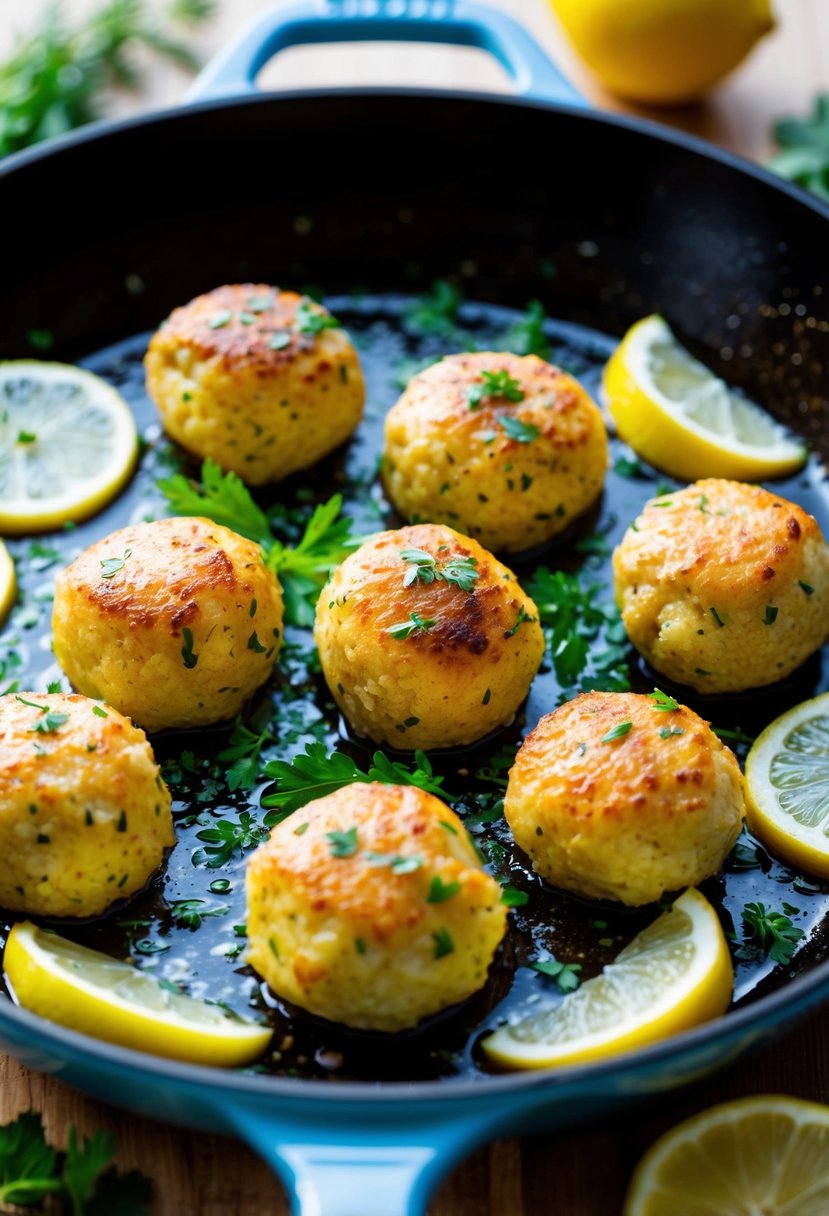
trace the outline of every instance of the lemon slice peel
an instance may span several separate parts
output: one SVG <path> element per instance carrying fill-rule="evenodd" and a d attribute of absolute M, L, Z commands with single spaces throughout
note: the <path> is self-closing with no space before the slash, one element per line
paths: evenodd
<path fill-rule="evenodd" d="M 510 1068 L 539 1068 L 590 1062 L 618 1054 L 667 1037 L 722 1014 L 730 1003 L 733 986 L 733 969 L 726 941 L 715 910 L 699 892 L 691 888 L 621 951 L 613 963 L 551 1009 L 522 1016 L 500 1027 L 481 1046 L 493 1062 Z"/>
<path fill-rule="evenodd" d="M 792 439 L 784 428 L 753 402 L 738 395 L 679 344 L 663 317 L 653 314 L 632 326 L 607 364 L 603 378 L 603 395 L 621 438 L 649 463 L 686 482 L 708 477 L 755 481 L 789 475 L 803 466 L 809 453 L 803 444 Z"/>
<path fill-rule="evenodd" d="M 116 389 L 92 373 L 71 365 L 27 360 L 0 362 L 0 532 L 9 535 L 56 530 L 94 515 L 119 493 L 133 472 L 138 454 L 138 438 L 133 413 Z"/>
<path fill-rule="evenodd" d="M 46 1019 L 115 1044 L 186 1062 L 231 1067 L 244 1065 L 260 1057 L 269 1044 L 273 1028 L 228 1015 L 221 1007 L 182 994 L 132 965 L 79 945 L 27 921 L 18 923 L 11 929 L 4 953 L 4 972 L 19 1005 Z"/>

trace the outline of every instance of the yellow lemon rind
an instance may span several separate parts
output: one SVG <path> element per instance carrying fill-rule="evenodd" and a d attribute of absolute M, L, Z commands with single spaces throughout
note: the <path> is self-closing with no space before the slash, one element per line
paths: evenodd
<path fill-rule="evenodd" d="M 713 1206 L 704 1205 L 705 1212 L 748 1210 L 740 1205 L 741 1171 L 735 1170 L 731 1161 L 717 1161 L 712 1158 L 710 1143 L 704 1149 L 705 1170 L 699 1170 L 699 1147 L 704 1134 L 731 1130 L 726 1142 L 738 1147 L 750 1138 L 748 1120 L 789 1118 L 800 1127 L 811 1124 L 824 1129 L 829 1139 L 829 1107 L 786 1095 L 773 1094 L 752 1096 L 716 1105 L 679 1124 L 663 1135 L 649 1148 L 636 1167 L 625 1198 L 623 1216 L 674 1216 L 681 1201 L 692 1204 L 700 1196 L 688 1196 L 686 1179 L 691 1168 L 695 1187 L 711 1185 L 710 1201 Z M 781 1175 L 788 1163 L 789 1155 L 787 1148 L 786 1159 L 781 1162 Z M 829 1189 L 829 1176 L 823 1184 Z M 804 1189 L 813 1181 L 810 1176 Z"/>
<path fill-rule="evenodd" d="M 782 745 L 785 738 L 794 727 L 823 712 L 829 717 L 829 692 L 796 705 L 766 727 L 753 744 L 746 761 L 745 779 L 746 797 L 746 823 L 752 833 L 773 852 L 792 864 L 818 877 L 829 878 L 829 841 L 822 827 L 804 828 L 780 808 L 768 776 L 772 756 Z"/>
<path fill-rule="evenodd" d="M 719 1016 L 729 1007 L 733 990 L 733 968 L 727 944 L 716 912 L 697 890 L 689 889 L 675 903 L 690 917 L 695 934 L 701 928 L 712 937 L 707 960 L 695 963 L 683 983 L 685 990 L 678 1000 L 674 988 L 666 989 L 663 998 L 627 1029 L 617 1027 L 608 1032 L 562 1044 L 522 1043 L 509 1034 L 508 1027 L 503 1026 L 482 1042 L 483 1049 L 494 1063 L 507 1068 L 545 1068 L 589 1063 L 622 1054 L 669 1037 Z"/>
<path fill-rule="evenodd" d="M 17 593 L 17 584 L 15 568 L 11 557 L 5 545 L 0 539 L 0 626 L 2 626 L 16 599 Z"/>
<path fill-rule="evenodd" d="M 90 479 L 90 488 L 51 499 L 30 500 L 20 497 L 0 503 L 0 533 L 11 536 L 60 530 L 68 523 L 79 523 L 95 515 L 117 496 L 133 475 L 139 452 L 139 442 L 134 416 L 128 404 L 114 387 L 92 373 L 73 365 L 33 360 L 0 361 L 0 381 L 7 369 L 16 368 L 35 377 L 44 371 L 51 377 L 60 372 L 65 373 L 67 379 L 85 384 L 97 403 L 106 408 L 117 424 L 113 469 Z"/>
<path fill-rule="evenodd" d="M 790 440 L 781 427 L 779 444 L 754 448 L 737 440 L 714 435 L 693 420 L 677 413 L 654 385 L 644 382 L 647 377 L 633 369 L 645 362 L 641 349 L 654 325 L 666 328 L 661 318 L 652 315 L 636 323 L 628 332 L 606 366 L 603 378 L 603 395 L 620 437 L 649 463 L 678 479 L 690 482 L 706 476 L 747 481 L 760 481 L 792 474 L 802 467 L 808 456 L 806 447 Z"/>
<path fill-rule="evenodd" d="M 70 976 L 37 940 L 42 931 L 30 922 L 18 922 L 10 933 L 4 953 L 4 970 L 18 1003 L 24 1008 L 48 1020 L 108 1042 L 129 1048 L 191 1063 L 235 1068 L 253 1062 L 263 1054 L 272 1036 L 272 1027 L 228 1019 L 226 1026 L 210 1030 L 180 1018 L 168 1010 L 149 1011 L 112 993 L 107 993 L 86 982 L 80 975 Z"/>

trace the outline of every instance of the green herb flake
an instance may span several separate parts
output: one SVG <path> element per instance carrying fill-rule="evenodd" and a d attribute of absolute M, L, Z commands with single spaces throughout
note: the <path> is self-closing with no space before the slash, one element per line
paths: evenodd
<path fill-rule="evenodd" d="M 294 329 L 298 334 L 315 335 L 325 330 L 340 327 L 340 322 L 308 297 L 304 297 L 297 308 L 294 317 Z"/>
<path fill-rule="evenodd" d="M 427 633 L 437 624 L 436 618 L 427 618 L 413 611 L 408 621 L 394 624 L 388 627 L 386 631 L 389 635 L 397 640 L 407 640 L 412 634 Z"/>
<path fill-rule="evenodd" d="M 491 697 L 491 689 L 487 688 L 484 694 L 482 699 L 481 704 L 485 706 L 489 704 Z"/>
<path fill-rule="evenodd" d="M 533 969 L 546 976 L 555 980 L 560 991 L 565 994 L 573 991 L 579 987 L 582 968 L 581 964 L 573 963 L 564 963 L 552 958 L 548 960 L 537 960 L 529 964 Z"/>
<path fill-rule="evenodd" d="M 632 730 L 632 722 L 628 720 L 618 723 L 609 730 L 600 740 L 601 743 L 608 743 L 624 737 Z"/>
<path fill-rule="evenodd" d="M 533 623 L 536 619 L 526 612 L 526 608 L 522 605 L 520 609 L 516 620 L 513 626 L 508 630 L 504 632 L 504 638 L 512 638 L 517 632 L 523 623 Z"/>
<path fill-rule="evenodd" d="M 109 557 L 101 560 L 101 577 L 108 579 L 124 569 L 126 561 L 131 556 L 132 550 L 127 547 L 121 557 Z"/>
<path fill-rule="evenodd" d="M 345 831 L 333 831 L 326 833 L 326 838 L 329 842 L 331 855 L 336 858 L 349 858 L 356 853 L 358 846 L 358 830 L 355 826 Z"/>
<path fill-rule="evenodd" d="M 96 704 L 92 706 L 92 711 L 94 715 L 99 717 L 106 718 L 109 716 L 102 706 Z"/>
<path fill-rule="evenodd" d="M 451 934 L 444 928 L 432 934 L 434 945 L 434 959 L 438 960 L 453 953 L 455 949 Z"/>
<path fill-rule="evenodd" d="M 779 609 L 777 606 L 767 605 L 765 610 L 765 614 L 763 620 L 763 625 L 770 626 L 776 621 L 778 615 Z"/>
<path fill-rule="evenodd" d="M 672 712 L 680 710 L 680 706 L 678 702 L 667 694 L 656 688 L 647 696 L 654 702 L 653 709 L 664 712 Z"/>
<path fill-rule="evenodd" d="M 815 590 L 813 586 L 801 580 L 798 580 L 799 586 L 807 596 L 811 596 Z"/>
<path fill-rule="evenodd" d="M 247 649 L 256 653 L 265 653 L 267 648 L 260 643 L 256 632 L 254 629 L 247 642 Z"/>
<path fill-rule="evenodd" d="M 427 904 L 437 904 L 445 902 L 449 900 L 455 896 L 461 888 L 461 883 L 458 881 L 445 882 L 437 875 L 432 878 L 426 900 Z"/>
<path fill-rule="evenodd" d="M 492 398 L 501 398 L 516 403 L 520 402 L 525 399 L 525 394 L 518 381 L 512 377 L 506 369 L 495 371 L 483 370 L 480 374 L 480 382 L 470 386 L 466 391 L 466 397 L 470 410 L 477 410 L 483 401 Z"/>
<path fill-rule="evenodd" d="M 509 438 L 518 442 L 526 444 L 531 442 L 539 437 L 541 431 L 535 424 L 526 422 L 514 416 L 505 415 L 498 418 L 498 423 Z"/>
<path fill-rule="evenodd" d="M 209 326 L 213 331 L 225 327 L 232 321 L 232 311 L 225 309 L 217 312 L 209 319 Z"/>
<path fill-rule="evenodd" d="M 710 613 L 719 628 L 725 627 L 726 622 L 722 619 L 718 612 L 716 608 L 712 606 L 709 610 Z"/>
<path fill-rule="evenodd" d="M 197 664 L 199 655 L 193 652 L 193 636 L 191 630 L 185 626 L 182 631 L 184 644 L 181 650 L 181 654 L 184 666 L 188 669 L 194 668 Z"/>
<path fill-rule="evenodd" d="M 267 344 L 269 349 L 277 351 L 282 350 L 290 346 L 292 339 L 290 333 L 280 331 L 271 335 Z"/>

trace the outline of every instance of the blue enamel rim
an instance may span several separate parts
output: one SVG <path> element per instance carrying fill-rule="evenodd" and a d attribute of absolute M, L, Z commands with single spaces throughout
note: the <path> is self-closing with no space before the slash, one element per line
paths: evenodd
<path fill-rule="evenodd" d="M 390 1102 L 439 1099 L 450 1101 L 591 1082 L 605 1075 L 629 1075 L 692 1052 L 695 1048 L 740 1037 L 740 1032 L 768 1030 L 804 1014 L 829 993 L 829 959 L 781 989 L 717 1020 L 640 1050 L 592 1064 L 487 1077 L 473 1081 L 353 1083 L 305 1080 L 239 1074 L 175 1061 L 110 1044 L 51 1023 L 8 1002 L 0 1002 L 0 1025 L 11 1023 L 33 1033 L 31 1045 L 120 1067 L 126 1066 L 171 1080 L 253 1097 L 312 1098 L 334 1104 Z M 210 98 L 146 115 L 96 123 L 6 158 L 0 165 L 0 179 L 66 151 L 131 130 L 166 125 L 194 113 L 242 109 L 276 101 L 319 100 L 360 97 L 429 99 L 448 104 L 459 103 L 547 111 L 590 124 L 598 123 L 651 138 L 725 166 L 775 190 L 829 222 L 829 205 L 797 186 L 735 154 L 649 120 L 589 111 L 575 105 L 472 92 L 403 88 L 344 88 L 277 91 L 236 98 Z"/>

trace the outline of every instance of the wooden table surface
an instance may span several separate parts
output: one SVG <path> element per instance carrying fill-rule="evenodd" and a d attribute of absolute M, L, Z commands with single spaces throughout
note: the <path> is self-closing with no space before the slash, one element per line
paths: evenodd
<path fill-rule="evenodd" d="M 747 1060 L 724 1079 L 675 1095 L 655 1107 L 596 1130 L 522 1142 L 503 1140 L 474 1154 L 449 1177 L 430 1206 L 432 1216 L 616 1216 L 634 1163 L 653 1138 L 678 1120 L 717 1101 L 752 1093 L 783 1092 L 829 1103 L 829 1013 L 820 1013 L 795 1028 L 775 1047 Z M 119 1140 L 119 1165 L 141 1169 L 155 1177 L 157 1194 L 154 1211 L 163 1216 L 286 1216 L 286 1197 L 267 1167 L 245 1147 L 232 1140 L 168 1128 L 86 1099 L 55 1080 L 23 1069 L 13 1060 L 0 1058 L 0 1123 L 29 1108 L 42 1112 L 51 1135 L 62 1144 L 69 1122 L 87 1132 L 98 1126 L 113 1130 Z M 825 0 L 776 0 L 779 26 L 738 72 L 703 105 L 650 115 L 719 142 L 752 158 L 763 159 L 770 152 L 769 124 L 776 115 L 807 112 L 817 91 L 829 89 L 829 3 Z M 263 81 L 276 87 L 323 84 L 423 82 L 506 90 L 504 74 L 479 52 L 444 48 L 377 47 L 294 49 L 264 71 Z M 596 105 L 626 110 L 589 79 L 565 44 L 543 0 L 489 0 L 521 18 Z M 213 24 L 198 36 L 206 58 L 267 5 L 267 0 L 225 0 Z M 175 103 L 188 79 L 168 66 L 151 66 L 144 95 L 118 98 L 114 112 Z M 35 5 L 29 0 L 4 0 L 0 29 L 0 55 L 11 45 L 14 30 L 29 29 Z M 88 11 L 100 0 L 72 0 L 62 7 L 72 16 Z"/>

